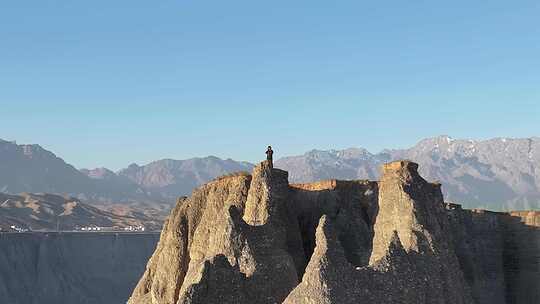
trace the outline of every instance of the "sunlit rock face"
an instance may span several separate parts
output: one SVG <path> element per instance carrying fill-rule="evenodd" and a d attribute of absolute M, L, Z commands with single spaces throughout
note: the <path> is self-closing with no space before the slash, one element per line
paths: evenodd
<path fill-rule="evenodd" d="M 288 184 L 288 172 L 273 168 L 264 162 L 255 167 L 252 174 L 236 174 L 217 179 L 197 189 L 190 198 L 179 200 L 166 223 L 158 245 L 129 301 L 130 304 L 225 303 L 489 303 L 496 298 L 501 303 L 535 303 L 536 292 L 528 292 L 527 299 L 520 297 L 529 281 L 538 282 L 538 270 L 526 271 L 521 265 L 537 266 L 532 258 L 540 251 L 537 247 L 522 249 L 538 238 L 536 214 L 479 213 L 472 221 L 469 212 L 456 205 L 444 203 L 440 184 L 427 182 L 418 174 L 418 164 L 408 161 L 397 161 L 383 165 L 380 181 L 355 180 L 351 181 L 330 180 L 304 184 Z M 493 251 L 476 247 L 471 242 L 493 245 Z M 485 234 L 491 224 L 499 228 L 491 235 Z"/>
<path fill-rule="evenodd" d="M 371 303 L 473 303 L 470 293 L 449 240 L 449 227 L 439 186 L 425 181 L 417 173 L 417 164 L 403 161 L 388 164 L 383 167 L 383 175 L 379 185 L 378 211 L 373 228 L 373 243 L 369 265 L 355 267 L 346 261 L 344 250 L 337 239 L 333 221 L 325 216 L 321 219 L 317 232 L 317 245 L 301 284 L 290 295 L 285 303 L 358 303 L 364 301 Z"/>

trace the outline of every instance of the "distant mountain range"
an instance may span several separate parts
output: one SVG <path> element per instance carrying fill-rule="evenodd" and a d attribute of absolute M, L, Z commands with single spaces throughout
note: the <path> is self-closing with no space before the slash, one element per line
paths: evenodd
<path fill-rule="evenodd" d="M 118 176 L 129 179 L 129 180 L 152 193 L 158 193 L 163 196 L 169 198 L 175 198 L 181 195 L 189 195 L 194 188 L 211 180 L 219 176 L 238 171 L 251 171 L 253 167 L 251 163 L 234 161 L 230 159 L 225 160 L 212 156 L 202 158 L 196 158 L 185 160 L 162 159 L 143 166 L 132 164 L 127 168 L 119 171 Z"/>
<path fill-rule="evenodd" d="M 374 154 L 364 149 L 356 148 L 329 151 L 313 150 L 302 155 L 281 158 L 275 162 L 275 166 L 289 171 L 291 182 L 307 182 L 324 179 L 378 179 L 379 167 L 383 163 L 398 159 L 409 159 L 419 163 L 421 174 L 429 180 L 442 182 L 446 200 L 462 203 L 467 207 L 478 207 L 495 210 L 540 209 L 540 137 L 520 139 L 500 138 L 481 141 L 467 140 L 454 140 L 446 135 L 422 140 L 410 149 L 387 150 Z M 174 202 L 176 197 L 190 194 L 193 188 L 218 176 L 237 171 L 251 171 L 253 164 L 229 159 L 225 160 L 213 156 L 183 160 L 162 159 L 143 166 L 135 164 L 116 172 L 103 168 L 89 170 L 85 169 L 79 170 L 38 145 L 22 145 L 0 140 L 0 191 L 14 194 L 22 192 L 40 192 L 69 194 L 77 197 L 83 201 L 97 204 L 147 202 Z"/>
<path fill-rule="evenodd" d="M 74 166 L 68 164 L 51 152 L 44 149 L 38 145 L 19 145 L 14 142 L 0 140 L 0 192 L 15 194 L 25 192 L 53 193 L 70 195 L 87 202 L 98 204 L 107 203 L 164 202 L 173 203 L 178 196 L 190 194 L 193 188 L 218 176 L 237 171 L 250 171 L 253 166 L 249 163 L 230 160 L 222 160 L 216 157 L 195 158 L 187 160 L 173 160 L 167 159 L 156 161 L 144 166 L 133 164 L 117 173 L 105 168 L 77 170 Z"/>
<path fill-rule="evenodd" d="M 380 164 L 399 159 L 408 159 L 419 163 L 422 176 L 429 180 L 442 183 L 445 200 L 462 203 L 466 208 L 484 208 L 494 210 L 540 209 L 540 138 L 511 139 L 507 138 L 499 138 L 481 141 L 467 140 L 455 140 L 446 135 L 422 140 L 411 149 L 387 150 L 374 154 L 364 149 L 353 149 L 324 151 L 314 150 L 300 156 L 286 157 L 278 160 L 275 166 L 289 171 L 291 180 L 295 182 L 308 182 L 323 179 L 335 178 L 342 179 L 378 179 Z"/>
<path fill-rule="evenodd" d="M 89 201 L 147 201 L 157 199 L 147 194 L 144 189 L 126 179 L 116 177 L 112 180 L 92 178 L 68 164 L 51 152 L 44 149 L 38 145 L 17 145 L 16 143 L 0 140 L 0 192 L 15 194 L 23 192 L 33 192 L 67 194 Z"/>

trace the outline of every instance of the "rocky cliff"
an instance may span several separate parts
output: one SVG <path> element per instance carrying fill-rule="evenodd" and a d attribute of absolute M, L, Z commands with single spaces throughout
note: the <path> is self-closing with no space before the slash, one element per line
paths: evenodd
<path fill-rule="evenodd" d="M 471 289 L 473 296 L 477 303 L 538 303 L 540 299 L 540 211 L 527 211 L 504 213 L 499 213 L 476 209 L 470 210 L 463 210 L 459 205 L 447 204 L 447 211 L 451 226 L 451 234 L 460 266 Z"/>
<path fill-rule="evenodd" d="M 252 175 L 240 174 L 217 179 L 197 189 L 190 198 L 179 200 L 162 232 L 160 242 L 130 300 L 130 304 L 226 303 L 405 303 L 538 303 L 539 262 L 538 212 L 509 214 L 462 210 L 458 205 L 445 205 L 439 184 L 426 182 L 418 173 L 418 164 L 406 161 L 397 161 L 383 166 L 383 173 L 380 182 L 331 180 L 307 184 L 289 184 L 287 171 L 270 168 L 265 161 L 254 168 Z"/>
<path fill-rule="evenodd" d="M 125 303 L 144 270 L 145 265 L 154 250 L 158 240 L 159 234 L 75 233 L 0 233 L 0 303 L 19 304 L 118 304 Z"/>

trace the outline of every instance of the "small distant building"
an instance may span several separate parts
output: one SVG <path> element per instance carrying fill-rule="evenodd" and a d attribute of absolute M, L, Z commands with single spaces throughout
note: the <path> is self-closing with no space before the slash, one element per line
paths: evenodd
<path fill-rule="evenodd" d="M 145 231 L 145 227 L 141 225 L 137 226 L 130 226 L 124 227 L 124 231 L 133 232 L 140 232 Z"/>
<path fill-rule="evenodd" d="M 103 230 L 103 227 L 95 226 L 85 226 L 81 227 L 76 227 L 76 230 L 85 231 L 99 231 Z"/>
<path fill-rule="evenodd" d="M 450 202 L 446 202 L 445 205 L 446 209 L 449 210 L 461 210 L 462 208 L 463 207 L 459 204 L 454 203 Z"/>
<path fill-rule="evenodd" d="M 14 225 L 11 225 L 10 227 L 12 231 L 18 232 L 20 233 L 27 232 L 30 230 L 27 228 L 25 228 Z"/>

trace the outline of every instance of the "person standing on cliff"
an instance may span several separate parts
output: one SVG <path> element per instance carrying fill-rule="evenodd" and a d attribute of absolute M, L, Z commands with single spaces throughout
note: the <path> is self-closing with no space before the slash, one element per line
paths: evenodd
<path fill-rule="evenodd" d="M 267 161 L 269 165 L 270 168 L 273 168 L 273 151 L 271 146 L 268 146 L 266 153 L 267 157 Z"/>

